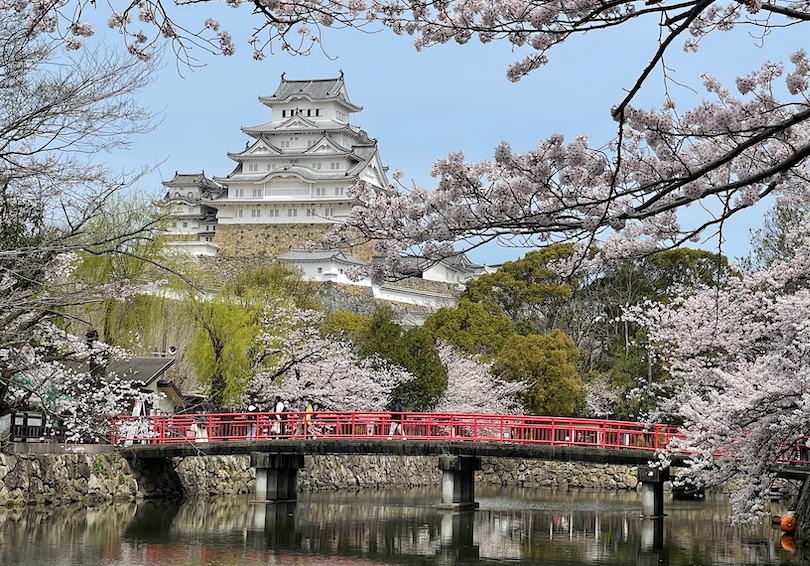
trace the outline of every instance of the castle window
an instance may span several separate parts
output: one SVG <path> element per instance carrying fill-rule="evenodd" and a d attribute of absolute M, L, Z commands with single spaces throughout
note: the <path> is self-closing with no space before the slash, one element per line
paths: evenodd
<path fill-rule="evenodd" d="M 318 266 L 317 271 L 319 274 L 323 273 L 323 268 Z"/>
<path fill-rule="evenodd" d="M 319 109 L 315 109 L 315 117 L 320 116 L 320 109 L 318 108 Z"/>
<path fill-rule="evenodd" d="M 187 228 L 188 226 L 188 222 L 183 222 L 182 225 L 183 228 Z"/>
<path fill-rule="evenodd" d="M 321 170 L 322 163 L 316 163 L 312 165 L 315 170 Z"/>
<path fill-rule="evenodd" d="M 261 217 L 261 209 L 252 209 L 251 212 L 251 217 L 256 218 Z"/>
<path fill-rule="evenodd" d="M 259 197 L 263 196 L 263 189 L 253 189 L 252 193 L 253 195 L 253 197 Z"/>
<path fill-rule="evenodd" d="M 344 187 L 336 187 L 334 190 L 334 194 L 337 196 L 343 196 L 344 194 Z"/>

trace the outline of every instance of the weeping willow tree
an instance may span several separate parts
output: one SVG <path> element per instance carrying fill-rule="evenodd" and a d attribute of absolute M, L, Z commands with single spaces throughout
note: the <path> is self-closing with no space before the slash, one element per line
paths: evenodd
<path fill-rule="evenodd" d="M 117 254 L 96 254 L 89 252 L 82 253 L 76 276 L 99 285 L 110 285 L 122 280 L 140 286 L 141 292 L 131 293 L 120 287 L 120 293 L 111 293 L 102 303 L 86 306 L 78 312 L 82 322 L 99 333 L 100 340 L 112 346 L 118 346 L 137 353 L 164 352 L 169 342 L 167 335 L 177 329 L 173 322 L 178 322 L 179 307 L 173 295 L 203 277 L 188 256 L 172 253 L 165 243 L 163 228 L 164 221 L 146 195 L 134 193 L 115 196 L 111 201 L 106 214 L 94 219 L 87 229 L 99 234 L 129 233 L 140 226 L 149 226 L 149 230 L 143 231 L 123 244 Z"/>
<path fill-rule="evenodd" d="M 189 354 L 196 370 L 199 381 L 208 391 L 210 405 L 215 409 L 237 408 L 245 394 L 254 371 L 252 361 L 255 357 L 252 348 L 263 329 L 262 317 L 267 305 L 276 304 L 312 308 L 317 306 L 313 285 L 303 280 L 300 270 L 282 263 L 274 263 L 238 275 L 213 296 L 194 292 L 187 300 L 188 312 L 196 328 Z"/>

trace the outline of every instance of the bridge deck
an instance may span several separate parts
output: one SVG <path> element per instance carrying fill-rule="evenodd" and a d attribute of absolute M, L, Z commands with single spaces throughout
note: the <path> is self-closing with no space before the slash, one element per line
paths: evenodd
<path fill-rule="evenodd" d="M 670 451 L 672 439 L 682 435 L 678 429 L 669 425 L 579 418 L 526 415 L 453 414 L 443 413 L 340 412 L 309 412 L 166 415 L 143 417 L 120 417 L 114 421 L 111 444 L 121 447 L 122 452 L 133 457 L 149 458 L 202 455 L 241 454 L 253 452 L 309 454 L 461 455 L 524 458 L 636 465 L 643 465 L 655 459 L 658 452 L 666 451 L 674 465 L 683 465 L 684 456 Z M 809 463 L 806 449 L 802 445 L 787 450 L 777 464 L 796 467 Z"/>
<path fill-rule="evenodd" d="M 326 439 L 309 440 L 297 439 L 279 439 L 275 440 L 244 440 L 223 442 L 154 444 L 135 444 L 118 448 L 119 452 L 127 458 L 138 459 L 245 454 L 253 452 L 274 453 L 288 453 L 304 455 L 355 455 L 421 456 L 460 455 L 486 457 L 540 459 L 547 460 L 632 465 L 645 465 L 656 458 L 649 450 L 628 448 L 621 450 L 588 446 L 577 446 L 457 441 Z M 673 465 L 683 465 L 683 459 L 677 456 L 673 461 Z"/>

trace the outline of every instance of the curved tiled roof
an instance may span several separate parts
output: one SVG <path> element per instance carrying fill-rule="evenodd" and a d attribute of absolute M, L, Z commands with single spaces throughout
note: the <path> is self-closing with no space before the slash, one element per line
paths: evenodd
<path fill-rule="evenodd" d="M 340 100 L 348 110 L 355 112 L 362 110 L 362 107 L 354 104 L 349 100 L 345 86 L 342 72 L 339 78 L 326 79 L 286 80 L 283 73 L 280 85 L 272 96 L 260 96 L 258 100 L 269 107 L 276 103 L 287 101 L 295 97 L 305 97 L 311 100 Z"/>
<path fill-rule="evenodd" d="M 341 124 L 335 121 L 336 127 L 324 127 L 321 125 L 307 129 L 300 129 L 300 133 L 311 133 L 315 131 L 319 131 L 330 134 L 343 132 L 345 131 L 357 137 L 359 143 L 365 143 L 372 144 L 376 143 L 376 139 L 371 137 L 363 130 L 359 127 L 351 124 Z M 258 125 L 241 128 L 242 132 L 252 137 L 257 138 L 261 137 L 267 134 L 290 134 L 299 133 L 299 130 L 294 130 L 281 127 L 277 123 L 271 122 Z"/>

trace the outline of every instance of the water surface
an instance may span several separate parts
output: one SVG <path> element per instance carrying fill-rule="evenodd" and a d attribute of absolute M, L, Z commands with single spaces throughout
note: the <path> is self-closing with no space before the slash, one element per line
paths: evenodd
<path fill-rule="evenodd" d="M 771 523 L 745 528 L 730 525 L 728 500 L 720 494 L 701 501 L 666 501 L 666 518 L 656 521 L 640 519 L 640 495 L 636 493 L 596 491 L 553 491 L 536 489 L 477 487 L 476 500 L 481 504 L 477 511 L 454 513 L 437 510 L 440 488 L 401 490 L 374 490 L 302 493 L 297 503 L 268 505 L 252 503 L 249 496 L 229 496 L 174 502 L 115 503 L 88 508 L 76 506 L 12 509 L 0 509 L 0 564 L 7 566 L 179 566 L 284 565 L 469 564 L 615 565 L 652 566 L 808 564 Z"/>

